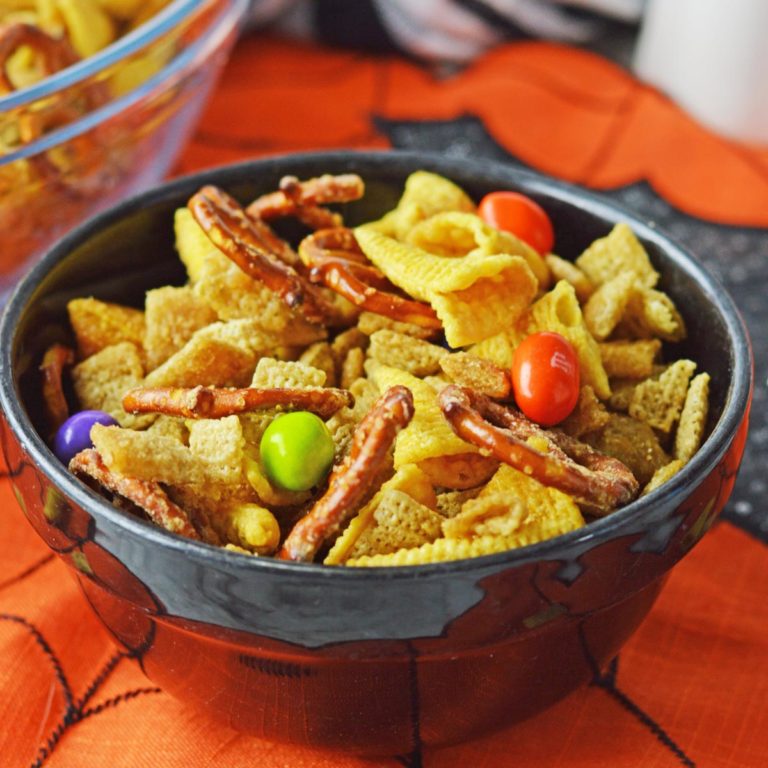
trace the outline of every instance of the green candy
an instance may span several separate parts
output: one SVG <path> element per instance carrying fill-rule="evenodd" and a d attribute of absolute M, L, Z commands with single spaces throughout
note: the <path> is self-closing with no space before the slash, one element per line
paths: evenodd
<path fill-rule="evenodd" d="M 260 448 L 262 463 L 267 476 L 272 484 L 283 489 L 293 491 L 303 491 L 314 487 L 324 480 L 333 463 L 335 449 L 332 437 L 324 422 L 314 414 L 303 410 L 282 415 L 273 420 L 264 433 L 260 443 Z"/>

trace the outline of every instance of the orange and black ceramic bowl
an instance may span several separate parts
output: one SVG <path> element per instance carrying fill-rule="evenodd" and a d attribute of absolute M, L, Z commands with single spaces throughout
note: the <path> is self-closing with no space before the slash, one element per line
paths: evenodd
<path fill-rule="evenodd" d="M 497 163 L 470 162 L 426 154 L 337 152 L 274 157 L 179 180 L 129 200 L 90 221 L 60 241 L 20 283 L 7 308 L 0 328 L 2 445 L 19 502 L 32 526 L 69 567 L 85 598 L 119 644 L 133 652 L 148 678 L 175 696 L 236 728 L 268 739 L 375 754 L 407 754 L 417 747 L 467 740 L 534 714 L 586 682 L 613 658 L 649 612 L 671 569 L 712 526 L 730 495 L 744 447 L 752 385 L 752 356 L 747 331 L 731 298 L 695 258 L 647 222 L 584 191 Z M 326 173 L 359 172 L 368 186 L 364 201 L 348 204 L 344 214 L 351 224 L 376 217 L 394 206 L 409 172 L 430 169 L 456 181 L 476 199 L 493 189 L 517 189 L 539 201 L 553 219 L 560 255 L 572 258 L 621 219 L 631 224 L 690 328 L 687 341 L 674 350 L 711 374 L 711 405 L 707 439 L 690 463 L 662 488 L 579 530 L 527 547 L 469 560 L 406 567 L 358 569 L 293 563 L 229 552 L 172 535 L 111 505 L 67 472 L 37 432 L 41 407 L 37 368 L 44 348 L 66 332 L 66 301 L 84 295 L 141 306 L 146 289 L 185 280 L 173 247 L 172 212 L 205 183 L 216 183 L 244 201 L 273 188 L 285 173 L 304 178 Z"/>

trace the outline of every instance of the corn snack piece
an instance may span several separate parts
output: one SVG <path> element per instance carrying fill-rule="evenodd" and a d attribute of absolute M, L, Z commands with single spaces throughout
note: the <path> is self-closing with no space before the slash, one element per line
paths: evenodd
<path fill-rule="evenodd" d="M 227 534 L 226 538 L 247 551 L 262 555 L 272 554 L 278 549 L 280 538 L 280 529 L 277 520 L 272 512 L 264 507 L 254 503 L 238 503 L 232 505 L 228 511 L 226 522 Z"/>
<path fill-rule="evenodd" d="M 537 281 L 526 261 L 520 256 L 504 254 L 486 254 L 479 248 L 460 258 L 448 257 L 432 254 L 364 227 L 355 229 L 357 240 L 368 258 L 396 285 L 418 300 L 430 303 L 442 322 L 448 344 L 454 348 L 479 341 L 503 330 L 523 312 L 536 293 Z"/>
<path fill-rule="evenodd" d="M 583 271 L 573 263 L 554 254 L 550 253 L 545 255 L 544 259 L 549 269 L 553 282 L 557 282 L 564 279 L 572 285 L 579 301 L 583 303 L 587 301 L 596 288 Z"/>
<path fill-rule="evenodd" d="M 490 535 L 497 536 L 508 536 L 519 530 L 527 514 L 525 502 L 517 498 L 510 498 L 505 492 L 497 492 L 468 500 L 457 515 L 443 521 L 442 530 L 445 537 L 451 539 L 472 538 Z"/>
<path fill-rule="evenodd" d="M 360 511 L 337 538 L 325 559 L 323 564 L 339 564 L 345 561 L 355 549 L 358 541 L 362 535 L 376 524 L 374 514 L 387 494 L 396 493 L 395 503 L 400 496 L 405 496 L 410 502 L 400 502 L 407 507 L 411 503 L 429 511 L 436 510 L 437 500 L 432 485 L 422 471 L 415 464 L 405 464 L 390 479 L 385 482 L 374 496 Z"/>
<path fill-rule="evenodd" d="M 605 282 L 592 293 L 584 306 L 583 314 L 586 325 L 594 337 L 599 341 L 607 339 L 616 327 L 621 319 L 629 302 L 635 291 L 636 275 L 629 271 L 624 271 Z"/>
<path fill-rule="evenodd" d="M 681 470 L 685 463 L 682 459 L 673 459 L 672 461 L 658 468 L 643 489 L 640 495 L 643 496 L 658 488 L 669 480 Z"/>
<path fill-rule="evenodd" d="M 398 239 L 403 239 L 417 223 L 438 213 L 456 211 L 473 213 L 476 209 L 474 204 L 462 189 L 449 180 L 439 175 L 425 171 L 416 171 L 407 178 L 403 194 L 396 207 L 381 219 L 366 225 L 386 235 Z"/>
<path fill-rule="evenodd" d="M 475 504 L 484 496 L 495 500 L 500 493 L 526 500 L 527 515 L 515 532 L 505 535 L 482 535 L 477 537 L 441 538 L 414 548 L 402 549 L 387 555 L 364 556 L 348 560 L 347 566 L 381 566 L 414 565 L 486 555 L 531 544 L 584 526 L 584 520 L 578 508 L 570 497 L 556 490 L 546 488 L 534 480 L 506 465 L 502 465 L 489 483 L 476 499 L 469 503 Z"/>
<path fill-rule="evenodd" d="M 394 459 L 396 469 L 406 464 L 417 463 L 428 458 L 478 452 L 475 447 L 456 436 L 440 410 L 436 393 L 433 388 L 419 379 L 401 370 L 380 365 L 368 373 L 381 393 L 396 385 L 406 386 L 413 394 L 415 409 L 413 418 L 408 426 L 401 430 L 396 439 Z"/>

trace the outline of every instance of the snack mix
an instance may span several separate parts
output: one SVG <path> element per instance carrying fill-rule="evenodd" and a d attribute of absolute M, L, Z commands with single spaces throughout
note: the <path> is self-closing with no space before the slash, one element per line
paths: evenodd
<path fill-rule="evenodd" d="M 364 182 L 354 174 L 282 180 L 278 189 L 243 207 L 219 188 L 204 186 L 175 216 L 176 248 L 189 276 L 185 285 L 149 289 L 143 310 L 83 297 L 67 304 L 75 344 L 50 347 L 40 367 L 52 446 L 71 471 L 119 506 L 175 533 L 250 555 L 345 566 L 413 565 L 497 553 L 564 534 L 618 509 L 670 479 L 699 450 L 707 422 L 709 376 L 689 360 L 665 356 L 687 333 L 671 298 L 657 288 L 659 275 L 630 227 L 620 222 L 571 263 L 553 254 L 550 219 L 535 202 L 517 193 L 493 192 L 476 205 L 458 185 L 429 171 L 417 171 L 408 178 L 398 206 L 378 220 L 347 229 L 338 210 L 364 195 Z M 293 248 L 269 224 L 284 216 L 296 219 L 310 232 Z"/>
<path fill-rule="evenodd" d="M 91 203 L 113 193 L 135 164 L 133 148 L 144 134 L 142 125 L 151 122 L 146 112 L 101 122 L 86 129 L 81 120 L 132 91 L 160 71 L 181 44 L 184 29 L 174 30 L 162 44 L 157 43 L 56 91 L 23 100 L 23 92 L 47 78 L 94 55 L 124 35 L 130 33 L 160 11 L 171 0 L 0 0 L 0 98 L 18 92 L 22 101 L 0 112 L 0 226 L 6 234 L 5 246 L 0 255 L 0 275 L 11 274 L 23 265 L 24 259 L 45 247 L 53 238 L 87 215 Z M 66 136 L 60 133 L 74 125 L 76 129 Z"/>

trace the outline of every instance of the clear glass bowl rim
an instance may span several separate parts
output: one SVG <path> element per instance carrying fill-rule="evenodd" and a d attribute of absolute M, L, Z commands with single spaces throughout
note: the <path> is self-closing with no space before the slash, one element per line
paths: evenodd
<path fill-rule="evenodd" d="M 9 94 L 0 98 L 0 114 L 34 102 L 57 92 L 73 86 L 139 51 L 163 36 L 202 7 L 201 0 L 174 0 L 147 22 L 114 42 L 97 53 L 26 88 Z M 229 3 L 234 7 L 238 5 L 237 1 Z"/>
<path fill-rule="evenodd" d="M 17 99 L 14 106 L 35 100 L 30 94 L 38 98 L 80 82 L 161 38 L 202 6 L 201 0 L 175 0 L 148 23 L 94 55 L 28 88 L 0 99 L 0 114 L 8 108 L 12 99 Z M 184 71 L 202 54 L 208 53 L 211 37 L 206 33 L 183 50 L 163 69 L 133 90 L 68 124 L 46 134 L 36 140 L 0 157 L 0 167 L 31 157 L 65 143 L 123 112 L 152 92 L 161 83 Z M 214 24 L 206 31 L 219 30 L 234 16 L 233 24 L 243 15 L 248 5 L 248 0 L 227 0 L 229 8 L 222 6 Z M 31 96 L 22 101 L 21 96 Z"/>

